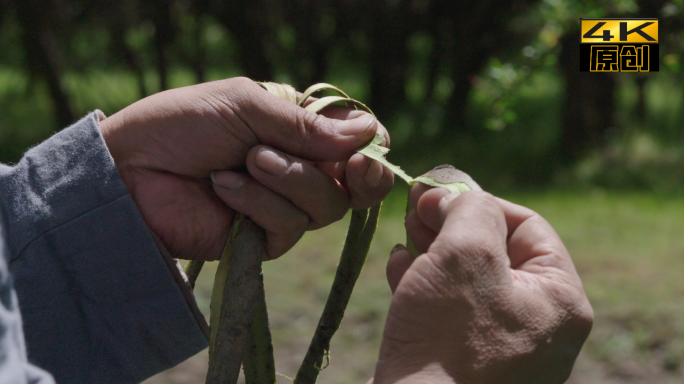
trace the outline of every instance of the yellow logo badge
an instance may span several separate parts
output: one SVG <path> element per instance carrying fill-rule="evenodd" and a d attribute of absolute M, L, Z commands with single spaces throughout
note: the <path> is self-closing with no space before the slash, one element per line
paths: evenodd
<path fill-rule="evenodd" d="M 658 19 L 634 18 L 636 19 L 580 19 L 580 71 L 601 72 L 640 72 L 659 71 L 658 59 L 659 51 Z"/>
<path fill-rule="evenodd" d="M 658 19 L 581 19 L 581 43 L 658 43 Z"/>

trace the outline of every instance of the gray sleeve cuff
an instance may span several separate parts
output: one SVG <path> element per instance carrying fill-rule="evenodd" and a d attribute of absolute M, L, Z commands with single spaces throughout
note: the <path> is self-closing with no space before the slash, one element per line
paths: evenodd
<path fill-rule="evenodd" d="M 172 267 L 172 257 L 159 248 L 122 181 L 100 134 L 98 122 L 105 116 L 97 110 L 29 151 L 16 167 L 0 167 L 0 202 L 4 208 L 6 229 L 11 258 L 10 268 L 13 273 L 25 330 L 29 360 L 51 372 L 59 383 L 135 383 L 179 363 L 207 346 L 206 323 L 197 310 L 192 295 Z"/>

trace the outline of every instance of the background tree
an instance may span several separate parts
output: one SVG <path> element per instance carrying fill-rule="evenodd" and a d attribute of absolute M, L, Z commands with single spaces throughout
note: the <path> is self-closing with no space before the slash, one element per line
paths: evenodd
<path fill-rule="evenodd" d="M 22 92 L 27 99 L 49 97 L 52 112 L 32 123 L 36 113 L 19 116 L 18 100 L 5 91 L 6 107 L 18 112 L 0 122 L 0 134 L 12 148 L 22 148 L 67 125 L 92 108 L 102 108 L 111 113 L 143 96 L 176 86 L 243 74 L 254 79 L 288 82 L 301 89 L 312 83 L 327 81 L 340 83 L 373 108 L 395 137 L 391 158 L 418 174 L 437 160 L 467 166 L 478 179 L 498 185 L 547 183 L 561 169 L 567 169 L 587 155 L 614 142 L 631 123 L 618 99 L 620 89 L 635 86 L 634 121 L 653 126 L 646 93 L 656 74 L 638 74 L 628 78 L 614 74 L 578 73 L 578 17 L 661 16 L 662 75 L 680 84 L 682 1 L 600 0 L 591 2 L 516 0 L 470 2 L 462 0 L 390 0 L 367 2 L 355 0 L 267 0 L 233 1 L 204 0 L 122 1 L 2 0 L 0 7 L 0 46 L 3 50 L 0 66 L 29 80 Z M 684 139 L 670 123 L 659 120 L 657 133 L 663 137 Z M 121 96 L 111 102 L 85 95 L 88 87 Z M 7 149 L 2 161 L 16 160 L 21 149 Z M 23 130 L 35 125 L 34 134 L 15 134 L 20 124 Z M 115 74 L 120 78 L 112 90 L 106 82 Z M 535 116 L 545 116 L 545 127 L 535 125 Z M 553 88 L 544 96 L 538 90 L 547 86 Z M 50 120 L 49 129 L 37 127 Z M 135 92 L 123 89 L 134 83 Z M 524 90 L 532 85 L 537 91 Z"/>

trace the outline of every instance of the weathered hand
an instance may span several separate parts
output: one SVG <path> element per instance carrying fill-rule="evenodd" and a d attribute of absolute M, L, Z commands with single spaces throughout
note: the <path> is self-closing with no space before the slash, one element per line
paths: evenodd
<path fill-rule="evenodd" d="M 463 384 L 544 383 L 561 383 L 566 380 L 592 324 L 593 313 L 567 250 L 550 225 L 540 216 L 531 210 L 494 197 L 487 193 L 471 191 L 460 195 L 450 194 L 444 189 L 431 189 L 419 184 L 411 192 L 412 210 L 407 218 L 408 232 L 421 255 L 414 260 L 406 250 L 396 246 L 387 267 L 388 280 L 394 295 L 387 321 L 374 383 L 438 383 L 443 382 Z"/>
<path fill-rule="evenodd" d="M 236 78 L 162 92 L 137 102 L 101 122 L 101 131 L 123 180 L 147 223 L 158 235 L 175 258 L 213 260 L 220 258 L 236 211 L 242 212 L 266 230 L 267 238 L 266 259 L 278 257 L 294 245 L 306 230 L 319 228 L 340 219 L 349 207 L 367 207 L 382 200 L 393 184 L 393 174 L 376 162 L 372 163 L 353 151 L 372 139 L 376 131 L 390 140 L 385 129 L 370 114 L 337 106 L 327 108 L 322 115 L 317 115 L 268 93 L 250 79 Z"/>

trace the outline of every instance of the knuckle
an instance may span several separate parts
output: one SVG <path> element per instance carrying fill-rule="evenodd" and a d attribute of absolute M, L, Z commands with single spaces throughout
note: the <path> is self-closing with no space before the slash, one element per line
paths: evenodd
<path fill-rule="evenodd" d="M 304 137 L 313 138 L 320 136 L 330 136 L 334 131 L 334 129 L 332 121 L 324 116 L 301 109 L 298 113 L 300 117 L 298 120 L 302 123 L 301 129 Z"/>
<path fill-rule="evenodd" d="M 385 143 L 382 145 L 385 147 L 390 148 L 391 140 L 388 130 L 376 119 L 375 121 L 376 123 L 376 134 L 380 135 L 385 138 Z M 369 115 L 371 115 L 366 112 L 363 112 Z"/>
<path fill-rule="evenodd" d="M 228 82 L 232 85 L 235 86 L 242 88 L 248 88 L 255 87 L 253 86 L 259 87 L 255 82 L 248 78 L 243 76 L 239 77 L 236 77 L 226 80 Z"/>
<path fill-rule="evenodd" d="M 583 325 L 583 327 L 587 329 L 587 333 L 592 328 L 594 320 L 594 313 L 589 301 L 585 298 L 578 312 L 577 316 L 579 320 Z"/>
<path fill-rule="evenodd" d="M 483 228 L 488 228 L 496 232 L 507 231 L 505 219 L 503 212 L 497 204 L 495 197 L 490 193 L 482 191 L 469 191 L 462 194 L 451 202 L 451 209 L 458 207 L 468 212 L 465 216 L 476 218 Z M 484 230 L 490 236 L 494 234 Z"/>
<path fill-rule="evenodd" d="M 348 209 L 348 204 L 340 204 L 337 198 L 330 197 L 312 212 L 311 217 L 316 227 L 323 227 L 340 220 L 344 217 Z"/>
<path fill-rule="evenodd" d="M 236 77 L 219 82 L 217 92 L 225 98 L 232 100 L 236 107 L 244 107 L 253 103 L 259 99 L 255 97 L 255 94 L 263 89 L 249 78 L 243 77 Z"/>
<path fill-rule="evenodd" d="M 587 335 L 590 333 L 593 326 L 594 320 L 594 313 L 592 308 L 587 299 L 586 303 L 578 316 L 581 323 L 581 328 L 584 334 Z"/>
<path fill-rule="evenodd" d="M 348 209 L 348 205 L 335 204 L 333 210 L 332 208 L 331 213 L 329 219 L 329 223 L 331 223 L 336 222 L 342 219 L 345 215 Z"/>
<path fill-rule="evenodd" d="M 301 152 L 305 154 L 306 149 L 310 142 L 310 137 L 314 136 L 316 128 L 314 122 L 317 119 L 318 115 L 309 112 L 302 108 L 298 108 L 295 112 L 295 131 L 294 140 L 297 140 L 297 145 Z"/>
<path fill-rule="evenodd" d="M 465 263 L 466 269 L 477 271 L 491 270 L 501 266 L 503 260 L 507 259 L 505 244 L 499 241 L 493 240 L 496 238 L 488 231 L 473 231 L 466 233 L 452 233 L 447 236 L 438 236 L 431 246 L 429 251 L 443 256 L 444 261 L 449 261 L 449 265 Z"/>
<path fill-rule="evenodd" d="M 566 300 L 565 306 L 574 327 L 578 332 L 588 335 L 593 325 L 594 319 L 594 312 L 592 307 L 583 290 L 576 290 L 575 288 L 573 297 L 567 297 Z"/>
<path fill-rule="evenodd" d="M 304 232 L 305 232 L 310 220 L 308 216 L 304 213 L 294 215 L 293 216 L 291 221 L 287 227 L 287 231 L 288 231 L 297 239 L 302 236 Z"/>
<path fill-rule="evenodd" d="M 496 201 L 493 195 L 487 192 L 483 191 L 475 191 L 473 190 L 462 193 L 460 201 L 464 204 L 471 204 L 481 206 L 493 206 L 496 202 Z"/>

